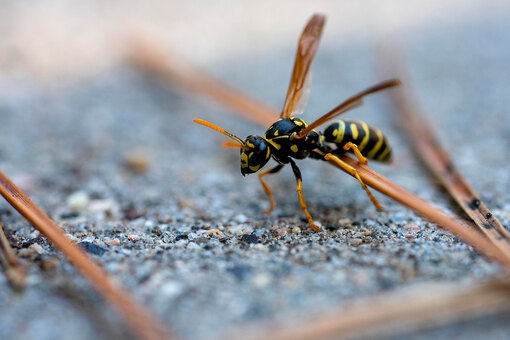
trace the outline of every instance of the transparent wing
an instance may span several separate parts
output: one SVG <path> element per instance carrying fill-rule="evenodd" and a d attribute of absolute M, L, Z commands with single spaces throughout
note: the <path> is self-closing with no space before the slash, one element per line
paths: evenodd
<path fill-rule="evenodd" d="M 306 102 L 305 94 L 308 90 L 306 84 L 310 79 L 309 74 L 310 66 L 316 53 L 323 27 L 325 23 L 326 17 L 320 14 L 314 14 L 308 22 L 303 31 L 299 39 L 295 60 L 289 86 L 280 118 L 288 118 L 295 110 L 298 105 L 297 104 L 303 100 Z"/>
<path fill-rule="evenodd" d="M 308 127 L 300 131 L 296 138 L 304 138 L 311 130 L 340 115 L 341 114 L 359 106 L 362 104 L 362 98 L 367 95 L 400 85 L 401 84 L 400 80 L 396 79 L 392 79 L 377 84 L 350 97 L 332 110 L 319 118 L 315 121 L 308 125 Z"/>
<path fill-rule="evenodd" d="M 292 115 L 299 115 L 303 113 L 306 107 L 310 93 L 310 87 L 311 83 L 312 73 L 313 72 L 309 71 L 306 77 L 304 82 L 302 92 L 301 90 L 300 95 L 295 107 L 292 113 Z"/>

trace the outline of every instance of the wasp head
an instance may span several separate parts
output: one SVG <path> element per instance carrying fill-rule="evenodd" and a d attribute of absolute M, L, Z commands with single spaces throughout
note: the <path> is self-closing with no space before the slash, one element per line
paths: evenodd
<path fill-rule="evenodd" d="M 255 173 L 266 164 L 269 160 L 271 156 L 270 149 L 267 142 L 263 137 L 254 135 L 250 135 L 245 139 L 244 144 L 245 148 L 241 148 L 241 172 L 243 176 L 247 174 Z"/>
<path fill-rule="evenodd" d="M 206 121 L 199 119 L 194 119 L 193 121 L 198 124 L 202 125 L 221 133 L 229 137 L 237 143 L 233 143 L 228 141 L 223 143 L 223 147 L 233 147 L 240 148 L 241 162 L 241 171 L 242 175 L 249 174 L 256 172 L 261 168 L 269 161 L 271 154 L 267 141 L 262 137 L 254 135 L 248 136 L 245 141 L 215 125 Z"/>

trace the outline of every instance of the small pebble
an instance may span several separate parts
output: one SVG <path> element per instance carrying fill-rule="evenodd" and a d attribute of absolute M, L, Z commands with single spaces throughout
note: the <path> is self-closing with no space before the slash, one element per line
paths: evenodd
<path fill-rule="evenodd" d="M 164 282 L 160 288 L 158 290 L 160 295 L 161 294 L 167 298 L 173 298 L 179 295 L 183 292 L 184 288 L 182 284 L 176 281 L 170 280 L 166 281 L 164 281 Z"/>
<path fill-rule="evenodd" d="M 409 224 L 404 227 L 404 229 L 407 231 L 419 231 L 421 228 L 415 224 Z"/>
<path fill-rule="evenodd" d="M 361 234 L 364 236 L 368 236 L 372 235 L 373 231 L 372 233 L 372 230 L 366 228 L 362 228 L 361 230 Z"/>
<path fill-rule="evenodd" d="M 196 243 L 194 242 L 189 242 L 187 246 L 186 245 L 186 249 L 195 250 L 203 249 Z"/>
<path fill-rule="evenodd" d="M 334 231 L 339 229 L 341 225 L 333 223 L 328 223 L 327 225 L 326 223 L 325 229 L 330 231 Z"/>
<path fill-rule="evenodd" d="M 43 247 L 36 243 L 32 243 L 28 248 L 21 249 L 18 253 L 18 256 L 22 257 L 33 258 L 37 256 L 45 253 L 45 251 Z"/>
<path fill-rule="evenodd" d="M 215 237 L 220 239 L 225 237 L 224 233 L 221 231 L 217 229 L 213 229 L 215 230 L 209 230 L 204 232 L 205 235 L 209 235 L 211 237 Z"/>
<path fill-rule="evenodd" d="M 186 234 L 179 234 L 175 236 L 175 241 L 186 240 L 188 240 L 188 235 Z"/>
<path fill-rule="evenodd" d="M 78 212 L 72 212 L 68 213 L 64 213 L 60 215 L 60 218 L 64 220 L 68 219 L 72 219 L 76 218 L 80 216 Z"/>
<path fill-rule="evenodd" d="M 149 170 L 150 166 L 150 162 L 148 157 L 146 153 L 142 151 L 138 150 L 131 150 L 125 155 L 124 159 L 124 163 L 127 169 L 135 173 L 141 174 L 145 173 Z"/>
<path fill-rule="evenodd" d="M 244 214 L 239 214 L 235 216 L 234 219 L 237 223 L 246 223 L 248 219 Z"/>
<path fill-rule="evenodd" d="M 93 213 L 101 213 L 107 215 L 105 216 L 113 217 L 117 217 L 119 216 L 119 212 L 120 210 L 118 204 L 114 201 L 110 199 L 104 199 L 100 200 L 92 200 L 89 205 L 88 210 Z"/>
<path fill-rule="evenodd" d="M 362 244 L 363 240 L 359 238 L 355 238 L 349 241 L 350 245 L 356 247 Z"/>
<path fill-rule="evenodd" d="M 200 237 L 199 237 L 195 239 L 194 238 L 194 242 L 198 243 L 199 244 L 204 244 L 209 242 L 209 239 L 206 237 L 202 236 Z"/>
<path fill-rule="evenodd" d="M 179 210 L 183 210 L 187 208 L 193 208 L 195 205 L 194 200 L 189 198 L 181 197 L 179 198 L 177 198 L 177 202 L 179 209 Z"/>
<path fill-rule="evenodd" d="M 136 241 L 139 240 L 139 235 L 133 234 L 128 236 L 128 240 L 132 241 Z"/>
<path fill-rule="evenodd" d="M 123 212 L 126 219 L 131 221 L 144 216 L 144 211 L 135 207 L 134 206 L 130 206 L 130 207 L 124 210 Z"/>
<path fill-rule="evenodd" d="M 107 250 L 90 242 L 85 241 L 83 242 L 78 243 L 79 246 L 87 252 L 96 255 L 102 256 Z"/>
<path fill-rule="evenodd" d="M 271 282 L 271 278 L 268 274 L 264 273 L 258 273 L 252 278 L 252 282 L 255 287 L 262 288 L 267 287 Z"/>
<path fill-rule="evenodd" d="M 259 240 L 257 236 L 253 234 L 246 234 L 241 237 L 241 241 L 247 244 L 254 244 L 258 243 L 258 239 Z"/>
<path fill-rule="evenodd" d="M 238 236 L 241 236 L 248 233 L 252 233 L 253 232 L 253 228 L 251 226 L 244 224 L 239 224 L 241 225 L 237 225 L 230 228 L 230 232 Z"/>
<path fill-rule="evenodd" d="M 48 271 L 52 270 L 56 268 L 58 264 L 58 262 L 56 258 L 52 258 L 44 260 L 41 262 L 41 266 L 42 270 L 47 271 Z"/>
<path fill-rule="evenodd" d="M 120 240 L 117 238 L 107 241 L 105 241 L 105 244 L 109 246 L 117 246 L 121 244 Z"/>
<path fill-rule="evenodd" d="M 38 230 L 34 230 L 33 232 L 28 235 L 29 240 L 30 239 L 34 239 L 40 236 L 40 232 Z"/>
<path fill-rule="evenodd" d="M 351 225 L 352 223 L 353 222 L 349 219 L 339 219 L 338 222 L 339 225 L 342 226 Z"/>
<path fill-rule="evenodd" d="M 299 227 L 295 227 L 292 229 L 292 233 L 297 234 L 301 233 L 301 228 Z"/>
<path fill-rule="evenodd" d="M 284 235 L 288 233 L 289 232 L 289 228 L 285 227 L 281 227 L 283 228 L 279 228 L 275 229 L 276 233 L 281 236 L 282 235 Z"/>
<path fill-rule="evenodd" d="M 261 251 L 266 252 L 268 251 L 268 247 L 265 245 L 260 243 L 253 245 L 253 250 Z"/>
<path fill-rule="evenodd" d="M 66 201 L 68 206 L 71 210 L 73 212 L 79 212 L 84 210 L 88 207 L 90 203 L 90 199 L 88 194 L 84 191 L 76 191 L 68 197 Z"/>

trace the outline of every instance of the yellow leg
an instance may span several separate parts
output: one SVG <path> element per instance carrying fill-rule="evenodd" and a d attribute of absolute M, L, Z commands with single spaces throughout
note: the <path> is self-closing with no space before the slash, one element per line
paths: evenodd
<path fill-rule="evenodd" d="M 320 231 L 320 227 L 317 226 L 313 221 L 313 220 L 306 207 L 306 204 L 303 197 L 302 192 L 302 180 L 300 171 L 294 161 L 290 160 L 291 165 L 296 179 L 296 191 L 298 195 L 298 198 L 301 210 L 304 212 L 307 218 L 309 224 L 311 228 L 315 231 Z"/>
<path fill-rule="evenodd" d="M 359 162 L 365 165 L 368 163 L 367 159 L 363 156 L 359 150 L 357 145 L 351 142 L 347 142 L 343 147 L 343 149 L 347 151 L 347 150 L 352 149 L 355 155 Z"/>
<path fill-rule="evenodd" d="M 271 190 L 267 184 L 265 182 L 262 177 L 268 174 L 275 173 L 282 169 L 284 167 L 281 164 L 275 167 L 275 168 L 262 171 L 258 174 L 258 177 L 261 184 L 269 200 L 270 205 L 269 209 L 265 210 L 262 211 L 263 214 L 268 214 L 272 212 L 274 210 L 275 204 L 272 194 Z"/>
<path fill-rule="evenodd" d="M 324 156 L 325 161 L 326 160 L 332 160 L 339 166 L 343 169 L 350 173 L 351 175 L 355 176 L 357 180 L 358 180 L 373 204 L 377 210 L 381 210 L 381 208 L 377 200 L 373 196 L 367 187 L 364 183 L 356 170 L 352 167 L 335 156 L 330 153 L 329 153 Z"/>

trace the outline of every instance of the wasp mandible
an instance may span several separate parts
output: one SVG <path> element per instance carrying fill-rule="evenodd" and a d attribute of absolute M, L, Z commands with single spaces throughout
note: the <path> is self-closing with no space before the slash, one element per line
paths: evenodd
<path fill-rule="evenodd" d="M 321 230 L 314 222 L 306 207 L 302 192 L 302 180 L 301 173 L 294 159 L 310 158 L 327 161 L 331 160 L 357 179 L 377 210 L 381 209 L 379 204 L 373 196 L 355 169 L 336 156 L 351 151 L 360 163 L 367 164 L 367 159 L 383 162 L 389 162 L 391 158 L 391 149 L 387 139 L 378 129 L 369 126 L 362 121 L 339 120 L 331 124 L 322 132 L 314 129 L 330 120 L 361 105 L 364 96 L 399 85 L 399 79 L 393 79 L 382 82 L 352 96 L 324 115 L 310 124 L 294 116 L 303 112 L 308 97 L 310 85 L 310 66 L 317 50 L 320 38 L 326 19 L 324 15 L 315 14 L 308 22 L 300 36 L 289 87 L 279 120 L 270 126 L 263 136 L 251 135 L 244 140 L 204 120 L 197 119 L 193 122 L 206 126 L 231 138 L 237 143 L 224 142 L 223 147 L 235 147 L 240 149 L 241 163 L 241 171 L 243 175 L 259 172 L 272 157 L 278 164 L 273 168 L 260 171 L 258 177 L 270 203 L 269 209 L 262 212 L 268 214 L 274 209 L 275 205 L 271 190 L 262 177 L 276 173 L 290 163 L 296 179 L 296 189 L 300 206 L 306 217 L 311 228 L 315 231 Z"/>

